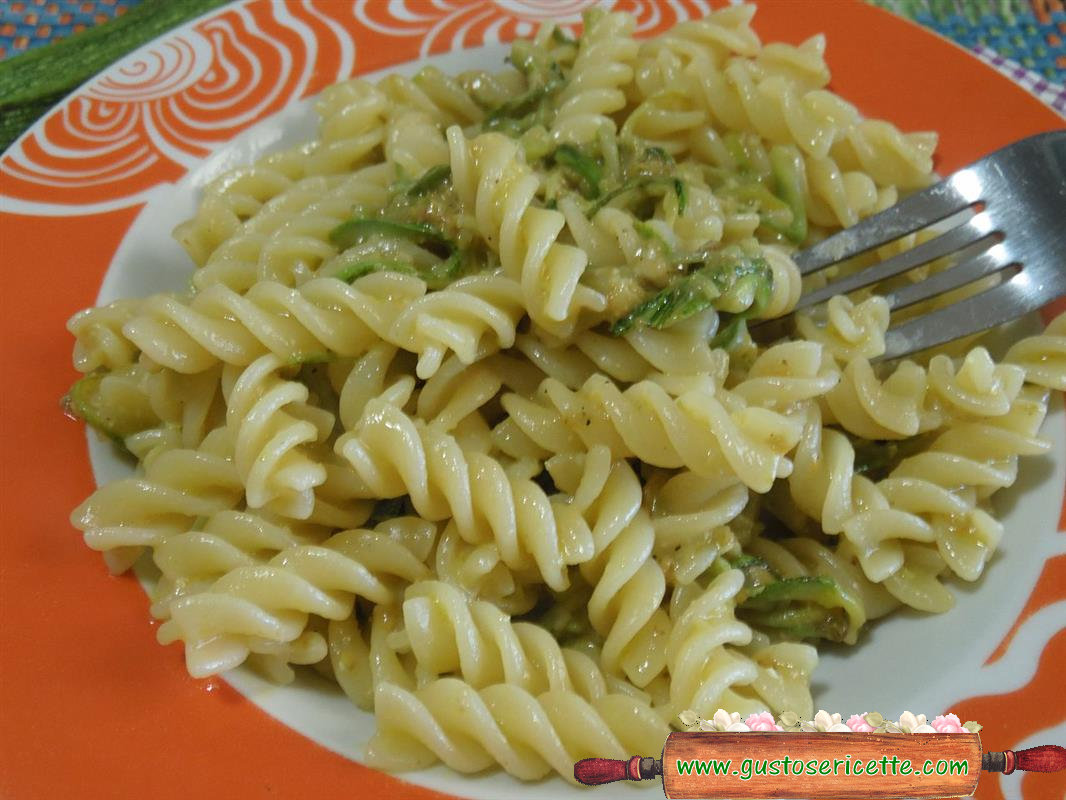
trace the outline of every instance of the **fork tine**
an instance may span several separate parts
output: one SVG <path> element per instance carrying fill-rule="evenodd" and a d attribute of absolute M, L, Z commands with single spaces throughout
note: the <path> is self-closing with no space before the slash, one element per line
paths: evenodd
<path fill-rule="evenodd" d="M 913 194 L 891 207 L 833 235 L 796 255 L 795 261 L 802 275 L 810 274 L 839 261 L 852 257 L 951 216 L 967 207 L 975 198 L 968 198 L 959 189 L 952 177 Z"/>
<path fill-rule="evenodd" d="M 948 306 L 909 320 L 889 330 L 885 336 L 886 350 L 881 359 L 894 359 L 997 326 L 1038 308 L 1048 299 L 1040 293 L 1029 291 L 1030 276 L 1023 270 L 1007 281 L 991 289 Z"/>
<path fill-rule="evenodd" d="M 1011 262 L 1010 255 L 1004 245 L 1000 244 L 979 255 L 933 275 L 920 282 L 899 289 L 884 296 L 892 310 L 902 308 L 962 286 L 1007 267 Z"/>
<path fill-rule="evenodd" d="M 889 278 L 987 239 L 986 247 L 991 245 L 993 225 L 987 213 L 983 211 L 966 222 L 932 239 L 868 268 L 844 277 L 801 297 L 793 310 L 799 310 L 822 302 L 837 294 L 844 294 Z"/>

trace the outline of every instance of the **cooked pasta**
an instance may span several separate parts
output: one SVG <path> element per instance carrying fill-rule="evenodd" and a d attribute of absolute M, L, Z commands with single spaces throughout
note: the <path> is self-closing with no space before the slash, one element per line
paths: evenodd
<path fill-rule="evenodd" d="M 588 757 L 626 758 L 632 752 L 654 752 L 670 731 L 651 707 L 628 694 L 608 694 L 590 702 L 574 692 L 555 690 L 536 695 L 510 684 L 497 684 L 478 691 L 456 678 L 442 678 L 413 693 L 389 682 L 377 687 L 374 706 L 379 728 L 366 750 L 370 764 L 387 769 L 413 769 L 441 761 L 459 772 L 479 772 L 496 763 L 521 779 L 538 780 L 553 771 L 573 783 L 573 762 Z"/>
<path fill-rule="evenodd" d="M 514 622 L 492 602 L 473 600 L 454 586 L 438 581 L 423 581 L 407 587 L 402 607 L 403 628 L 389 635 L 390 651 L 412 653 L 420 682 L 428 682 L 445 675 L 457 675 L 477 690 L 498 683 L 514 685 L 535 694 L 556 690 L 574 692 L 590 702 L 608 694 L 608 681 L 597 662 L 579 650 L 560 646 L 553 634 L 543 627 L 529 622 Z M 624 683 L 611 681 L 611 688 L 628 687 Z"/>
<path fill-rule="evenodd" d="M 540 388 L 537 400 L 508 395 L 503 400 L 508 413 L 530 438 L 553 452 L 567 452 L 597 443 L 606 443 L 617 458 L 636 457 L 654 466 L 671 468 L 686 467 L 709 478 L 735 475 L 755 491 L 766 492 L 776 477 L 785 477 L 792 466 L 784 454 L 794 446 L 800 433 L 797 424 L 773 411 L 746 406 L 735 396 L 696 389 L 673 399 L 658 382 L 642 381 L 623 391 L 603 375 L 596 375 L 575 393 L 548 378 Z"/>
<path fill-rule="evenodd" d="M 801 277 L 794 253 L 930 184 L 935 134 L 903 132 L 830 92 L 824 38 L 763 45 L 751 27 L 753 7 L 738 4 L 640 42 L 632 16 L 591 10 L 577 40 L 550 24 L 513 47 L 507 68 L 450 75 L 428 66 L 413 76 L 341 82 L 319 96 L 316 138 L 220 176 L 204 188 L 197 213 L 174 231 L 195 265 L 188 291 L 118 301 L 73 315 L 74 366 L 83 373 L 64 403 L 136 462 L 136 474 L 99 487 L 72 515 L 72 523 L 117 573 L 150 559 L 158 572 L 151 603 L 160 642 L 182 642 L 188 671 L 199 678 L 246 665 L 281 683 L 310 668 L 378 720 L 367 760 L 394 771 L 440 763 L 469 774 L 497 766 L 522 779 L 572 775 L 575 760 L 657 752 L 681 710 L 811 714 L 818 641 L 861 645 L 870 623 L 902 609 L 947 612 L 954 584 L 979 580 L 1006 532 L 993 513 L 993 494 L 1016 482 L 1019 458 L 1048 452 L 1039 434 L 1051 389 L 1066 390 L 1066 315 L 1010 347 L 1001 363 L 978 342 L 894 364 L 881 364 L 892 313 L 888 299 L 869 290 L 835 297 L 789 319 L 803 291 L 824 285 L 825 275 Z M 839 275 L 914 245 L 919 233 L 832 268 Z"/>
<path fill-rule="evenodd" d="M 274 652 L 273 644 L 288 645 L 312 633 L 307 631 L 309 613 L 328 620 L 350 617 L 356 596 L 382 605 L 396 601 L 396 580 L 407 583 L 425 577 L 428 571 L 409 549 L 389 536 L 388 530 L 356 530 L 337 533 L 319 545 L 297 545 L 284 549 L 263 566 L 239 566 L 220 577 L 207 590 L 176 599 L 169 607 L 170 618 L 157 631 L 161 642 L 183 641 L 190 674 L 202 677 L 237 666 L 252 652 Z"/>

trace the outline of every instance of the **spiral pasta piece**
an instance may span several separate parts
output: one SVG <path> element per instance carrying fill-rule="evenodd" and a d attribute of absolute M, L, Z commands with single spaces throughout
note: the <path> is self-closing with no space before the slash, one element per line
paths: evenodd
<path fill-rule="evenodd" d="M 331 675 L 351 701 L 363 711 L 372 711 L 376 686 L 389 684 L 408 690 L 415 689 L 414 666 L 411 660 L 392 650 L 387 643 L 388 638 L 403 621 L 397 606 L 374 606 L 370 621 L 361 625 L 355 614 L 343 620 L 330 620 L 327 629 L 327 640 Z"/>
<path fill-rule="evenodd" d="M 883 381 L 879 380 L 868 360 L 860 357 L 846 364 L 837 387 L 826 396 L 826 403 L 832 414 L 832 419 L 850 433 L 869 439 L 885 440 L 906 438 L 937 426 L 937 419 L 926 412 L 927 372 L 913 362 L 904 361 Z"/>
<path fill-rule="evenodd" d="M 932 174 L 932 154 L 936 144 L 936 135 L 926 133 L 904 134 L 886 121 L 861 119 L 856 109 L 838 96 L 808 82 L 811 72 L 818 72 L 818 81 L 828 74 L 823 65 L 819 67 L 825 40 L 816 38 L 799 47 L 808 62 L 797 75 L 794 65 L 780 59 L 768 70 L 768 62 L 735 57 L 718 67 L 706 58 L 695 60 L 687 69 L 702 91 L 695 94 L 715 127 L 726 130 L 755 132 L 769 141 L 781 144 L 796 144 L 812 157 L 823 158 L 831 154 L 847 169 L 858 169 L 871 176 L 878 185 L 909 188 L 927 185 Z M 778 46 L 778 54 L 786 52 L 787 46 Z"/>
<path fill-rule="evenodd" d="M 220 361 L 243 367 L 268 352 L 291 364 L 332 354 L 357 357 L 378 340 L 382 331 L 388 331 L 405 305 L 425 294 L 425 284 L 415 277 L 393 273 L 379 273 L 365 276 L 350 285 L 333 278 L 314 279 L 295 290 L 274 282 L 261 282 L 243 296 L 221 285 L 200 292 L 189 303 L 167 295 L 157 295 L 145 301 L 144 313 L 127 322 L 123 333 L 155 362 L 179 372 L 192 373 L 208 369 Z"/>
<path fill-rule="evenodd" d="M 540 370 L 541 377 L 551 377 L 574 391 L 599 371 L 622 383 L 635 383 L 658 375 L 677 376 L 709 375 L 719 384 L 724 381 L 729 359 L 724 351 L 710 346 L 711 332 L 716 320 L 715 311 L 708 310 L 666 330 L 644 327 L 632 330 L 620 339 L 594 331 L 585 331 L 576 335 L 565 345 L 554 345 L 535 335 L 518 335 L 515 347 Z"/>
<path fill-rule="evenodd" d="M 1002 525 L 979 506 L 978 502 L 996 490 L 1011 485 L 1016 478 L 1018 456 L 1044 454 L 1050 447 L 1049 443 L 1034 436 L 1046 409 L 1044 396 L 1027 393 L 1016 401 L 1016 408 L 1003 417 L 953 425 L 938 437 L 927 450 L 903 460 L 878 487 L 894 508 L 914 514 L 923 514 L 930 526 L 938 553 L 953 573 L 966 580 L 976 581 L 1002 536 Z M 867 512 L 872 518 L 859 518 L 853 523 L 856 528 L 875 523 L 877 512 Z"/>
<path fill-rule="evenodd" d="M 607 13 L 590 18 L 579 44 L 577 54 L 569 74 L 567 83 L 556 100 L 557 106 L 550 132 L 553 140 L 582 143 L 594 140 L 601 131 L 615 132 L 615 124 L 610 116 L 626 107 L 625 87 L 633 80 L 633 66 L 639 45 L 631 38 L 636 22 L 629 14 Z"/>
<path fill-rule="evenodd" d="M 779 247 L 769 246 L 762 249 L 762 254 L 771 269 L 772 279 L 770 300 L 757 317 L 763 319 L 771 319 L 782 316 L 792 311 L 799 299 L 802 290 L 801 277 L 798 268 L 790 256 Z"/>
<path fill-rule="evenodd" d="M 178 225 L 173 232 L 174 237 L 182 246 L 196 265 L 203 265 L 219 246 L 234 234 L 266 204 L 281 195 L 306 174 L 305 163 L 309 148 L 301 146 L 267 156 L 250 166 L 229 171 L 220 176 L 205 187 L 201 203 L 194 217 Z"/>
<path fill-rule="evenodd" d="M 208 185 L 196 216 L 175 229 L 175 236 L 199 266 L 208 268 L 193 279 L 200 288 L 220 281 L 241 292 L 248 280 L 233 274 L 256 251 L 265 233 L 292 222 L 306 206 L 322 207 L 311 200 L 338 183 L 323 178 L 355 173 L 342 183 L 338 194 L 354 198 L 348 205 L 379 202 L 384 184 L 366 186 L 363 194 L 351 194 L 367 181 L 358 169 L 383 145 L 390 155 L 404 152 L 393 163 L 409 169 L 419 163 L 429 166 L 447 160 L 446 150 L 433 151 L 432 138 L 426 135 L 425 120 L 439 133 L 448 124 L 466 125 L 480 120 L 484 113 L 460 86 L 434 68 L 427 68 L 413 79 L 391 76 L 376 86 L 359 78 L 326 88 L 315 105 L 321 119 L 318 140 L 268 156 L 249 166 L 229 171 Z M 405 145 L 390 137 L 401 123 L 409 126 L 416 118 L 423 139 L 416 157 L 409 136 Z M 320 257 L 325 245 L 320 241 L 312 244 L 311 257 Z M 406 113 L 422 115 L 403 119 Z M 378 169 L 373 174 L 392 174 Z"/>
<path fill-rule="evenodd" d="M 641 511 L 602 553 L 579 568 L 583 576 L 594 588 L 588 604 L 588 618 L 593 628 L 604 640 L 600 657 L 600 665 L 608 674 L 623 674 L 637 687 L 645 687 L 667 666 L 662 646 L 670 626 L 669 619 L 661 606 L 665 591 L 665 579 L 662 569 L 651 556 L 654 543 L 654 529 L 646 512 Z"/>
<path fill-rule="evenodd" d="M 878 296 L 873 296 L 857 304 L 844 296 L 835 296 L 826 303 L 826 316 L 823 324 L 816 323 L 813 317 L 798 313 L 796 320 L 797 331 L 805 340 L 821 343 L 833 357 L 845 364 L 857 358 L 875 358 L 885 353 L 885 336 L 889 323 L 889 308 L 886 300 Z"/>
<path fill-rule="evenodd" d="M 74 366 L 79 372 L 88 373 L 100 368 L 112 370 L 131 364 L 136 358 L 136 349 L 122 334 L 122 327 L 137 313 L 142 300 L 122 299 L 104 306 L 85 309 L 72 316 L 67 324 L 67 329 L 75 338 L 73 357 Z"/>
<path fill-rule="evenodd" d="M 743 483 L 758 492 L 768 491 L 775 478 L 787 474 L 791 466 L 785 454 L 793 448 L 800 434 L 799 424 L 775 412 L 757 407 L 744 407 L 739 399 L 723 393 L 722 400 L 706 390 L 687 391 L 675 399 L 653 381 L 643 381 L 623 391 L 604 376 L 594 376 L 575 392 L 548 378 L 538 392 L 538 402 L 506 394 L 502 401 L 510 416 L 526 435 L 551 452 L 574 452 L 596 444 L 606 444 L 617 458 L 636 457 L 649 464 L 670 468 L 685 467 L 706 477 L 737 476 Z"/>
<path fill-rule="evenodd" d="M 830 421 L 842 425 L 848 432 L 867 439 L 901 439 L 949 425 L 951 421 L 1000 416 L 1008 412 L 1022 385 L 1025 375 L 1022 369 L 1009 364 L 995 364 L 985 348 L 975 348 L 957 365 L 945 354 L 934 355 L 926 370 L 911 361 L 904 361 L 881 382 L 866 358 L 857 358 L 846 365 L 837 387 L 826 396 L 826 404 L 831 413 Z"/>
<path fill-rule="evenodd" d="M 349 618 L 357 595 L 376 603 L 388 603 L 397 596 L 397 582 L 408 583 L 428 576 L 427 568 L 405 547 L 390 537 L 386 531 L 358 529 L 337 533 L 318 545 L 303 545 L 286 548 L 264 565 L 240 566 L 218 579 L 208 590 L 176 599 L 170 606 L 170 617 L 156 632 L 161 643 L 184 641 L 187 668 L 193 677 L 205 677 L 238 666 L 253 652 L 272 652 L 272 645 L 290 645 L 303 637 L 315 640 L 319 659 L 325 656 L 325 646 L 319 633 L 304 637 L 310 613 L 330 621 Z"/>
<path fill-rule="evenodd" d="M 553 772 L 573 782 L 573 763 L 585 757 L 624 757 L 631 752 L 653 752 L 669 731 L 651 708 L 627 694 L 605 695 L 590 703 L 571 691 L 549 691 L 536 696 L 514 685 L 499 684 L 478 690 L 455 678 L 442 678 L 412 693 L 390 683 L 378 686 L 375 697 L 375 714 L 379 727 L 367 747 L 367 762 L 378 768 L 394 770 L 416 769 L 440 761 L 459 772 L 476 773 L 496 764 L 522 779 L 535 780 Z"/>
<path fill-rule="evenodd" d="M 932 528 L 920 517 L 892 507 L 874 483 L 854 472 L 854 452 L 844 435 L 832 430 L 821 428 L 816 414 L 808 423 L 794 460 L 794 468 L 789 484 L 793 500 L 803 511 L 819 521 L 826 533 L 842 533 L 854 546 L 864 572 L 874 582 L 883 582 L 903 566 L 902 540 L 929 542 L 935 538 Z"/>
<path fill-rule="evenodd" d="M 409 110 L 424 114 L 441 130 L 451 125 L 470 126 L 483 120 L 485 114 L 483 109 L 459 80 L 442 72 L 434 67 L 428 65 L 411 78 L 399 75 L 388 75 L 374 87 L 386 97 L 393 118 Z M 494 82 L 497 89 L 503 88 L 504 78 Z"/>
<path fill-rule="evenodd" d="M 212 515 L 203 526 L 183 533 L 165 536 L 154 548 L 153 557 L 162 574 L 153 592 L 152 614 L 158 619 L 170 619 L 172 606 L 184 598 L 210 591 L 218 580 L 237 569 L 265 566 L 281 552 L 295 547 L 321 545 L 330 535 L 331 525 L 301 523 L 244 512 L 229 511 Z M 292 682 L 294 674 L 290 664 L 316 664 L 326 657 L 326 645 L 322 633 L 309 628 L 295 639 L 286 642 L 249 636 L 245 641 L 249 662 L 259 671 L 278 683 Z M 435 531 L 418 520 L 395 519 L 378 526 L 377 530 L 403 545 L 418 558 L 424 558 Z M 357 519 L 364 520 L 369 513 L 368 509 Z"/>
<path fill-rule="evenodd" d="M 423 111 L 405 111 L 395 115 L 389 122 L 386 131 L 384 147 L 386 160 L 395 166 L 395 170 L 401 175 L 419 176 L 434 166 L 448 163 L 449 151 L 441 127 L 435 123 L 430 115 Z"/>
<path fill-rule="evenodd" d="M 71 524 L 83 532 L 87 546 L 103 552 L 112 572 L 122 572 L 129 568 L 142 552 L 143 547 L 157 545 L 166 535 L 189 529 L 195 519 L 235 506 L 243 494 L 243 487 L 232 458 L 232 446 L 226 429 L 212 431 L 196 449 L 174 449 L 161 452 L 145 463 L 144 475 L 107 483 L 98 489 L 71 513 Z"/>
<path fill-rule="evenodd" d="M 539 181 L 521 157 L 517 143 L 501 134 L 489 133 L 470 140 L 456 126 L 448 129 L 453 187 L 465 205 L 473 211 L 478 232 L 485 242 L 498 253 L 504 274 L 520 283 L 524 303 L 531 319 L 549 330 L 564 332 L 572 330 L 582 309 L 598 312 L 604 308 L 603 295 L 579 283 L 588 259 L 581 250 L 557 241 L 565 221 L 559 212 L 532 206 Z"/>
<path fill-rule="evenodd" d="M 312 146 L 307 161 L 307 175 L 334 175 L 353 171 L 362 164 L 372 159 L 382 142 L 384 125 L 390 112 L 390 99 L 384 90 L 361 79 L 355 79 L 329 86 L 316 100 L 316 111 L 320 118 L 319 136 Z"/>
<path fill-rule="evenodd" d="M 810 222 L 826 227 L 847 226 L 898 201 L 898 190 L 930 183 L 935 134 L 904 134 L 882 121 L 861 119 L 855 108 L 824 88 L 828 73 L 823 58 L 824 38 L 814 37 L 797 47 L 777 44 L 764 48 L 756 57 L 733 57 L 723 61 L 717 55 L 689 47 L 685 55 L 666 54 L 661 46 L 654 70 L 670 77 L 657 91 L 646 95 L 627 119 L 623 129 L 677 156 L 691 152 L 720 167 L 750 172 L 754 164 L 768 165 L 767 153 L 771 147 L 788 147 L 799 173 L 799 183 Z M 721 134 L 744 136 L 744 164 L 722 141 Z M 725 226 L 734 228 L 740 221 L 739 216 Z M 757 171 L 766 174 L 768 166 Z"/>
<path fill-rule="evenodd" d="M 284 525 L 248 511 L 224 510 L 210 515 L 201 527 L 163 537 L 153 548 L 152 558 L 162 574 L 153 593 L 152 613 L 156 618 L 165 619 L 170 616 L 170 606 L 177 598 L 206 590 L 219 578 L 236 568 L 264 563 L 279 552 L 294 545 L 320 542 L 329 536 L 313 526 L 297 527 L 291 523 Z"/>
<path fill-rule="evenodd" d="M 609 693 L 607 683 L 597 664 L 582 652 L 561 647 L 549 631 L 530 622 L 515 622 L 491 602 L 472 600 L 455 587 L 438 581 L 425 581 L 408 586 L 402 608 L 403 629 L 390 637 L 390 643 L 412 653 L 423 681 L 454 674 L 477 690 L 500 682 L 516 686 L 536 695 L 546 691 L 575 692 L 590 702 Z"/>
<path fill-rule="evenodd" d="M 989 494 L 1015 482 L 1018 455 L 1044 453 L 1049 445 L 1034 436 L 1046 410 L 1046 397 L 1026 390 L 1019 394 L 1008 414 L 979 421 L 954 423 L 921 453 L 903 459 L 885 479 L 876 483 L 854 473 L 854 450 L 841 433 L 820 427 L 818 414 L 809 417 L 789 481 L 793 501 L 807 514 L 820 521 L 826 533 L 840 532 L 850 543 L 867 579 L 881 584 L 903 602 L 928 611 L 944 611 L 952 605 L 951 595 L 936 578 L 945 569 L 966 580 L 976 580 L 1002 535 L 1002 526 L 978 505 Z"/>
<path fill-rule="evenodd" d="M 788 641 L 770 642 L 765 635 L 756 633 L 753 638 L 753 643 L 741 649 L 756 665 L 757 674 L 749 689 L 766 708 L 790 710 L 804 717 L 810 717 L 814 710 L 810 687 L 810 680 L 818 661 L 817 651 L 813 646 L 799 642 Z"/>
<path fill-rule="evenodd" d="M 450 352 L 454 352 L 464 364 L 469 364 L 501 348 L 508 348 L 514 343 L 517 327 L 525 312 L 522 291 L 513 279 L 497 274 L 480 274 L 457 280 L 443 290 L 432 292 L 412 301 L 394 320 L 388 332 L 388 339 L 408 351 L 420 355 L 416 371 L 419 378 L 430 378 Z"/>
<path fill-rule="evenodd" d="M 470 543 L 496 542 L 503 562 L 515 570 L 535 568 L 545 583 L 558 591 L 569 585 L 565 566 L 589 559 L 596 551 L 597 544 L 619 528 L 616 516 L 631 514 L 630 506 L 639 506 L 639 486 L 631 470 L 621 484 L 615 479 L 609 454 L 604 450 L 587 464 L 588 480 L 573 497 L 548 496 L 531 479 L 509 474 L 502 463 L 485 453 L 465 453 L 454 437 L 437 427 L 415 420 L 391 403 L 373 399 L 356 428 L 337 439 L 336 452 L 348 461 L 365 485 L 365 496 L 396 497 L 407 494 L 420 516 L 430 520 L 454 519 L 461 536 Z M 633 496 L 635 500 L 604 504 L 607 510 L 591 524 L 584 515 L 593 509 L 604 491 L 611 492 L 606 501 Z"/>
<path fill-rule="evenodd" d="M 244 293 L 258 281 L 269 280 L 293 286 L 308 280 L 321 268 L 325 271 L 339 259 L 336 246 L 330 241 L 329 234 L 339 224 L 349 218 L 353 208 L 381 206 L 385 203 L 393 169 L 388 165 L 375 165 L 362 168 L 349 175 L 307 177 L 264 205 L 262 209 L 216 247 L 193 277 L 193 287 L 202 290 L 219 283 L 239 293 Z"/>
<path fill-rule="evenodd" d="M 996 364 L 984 347 L 978 347 L 969 351 L 957 366 L 948 355 L 940 354 L 933 356 L 928 365 L 929 384 L 933 400 L 940 414 L 949 419 L 971 420 L 1008 414 L 1026 379 L 1025 369 L 1008 363 Z"/>
<path fill-rule="evenodd" d="M 773 175 L 772 158 L 775 154 L 790 165 L 809 223 L 825 228 L 849 227 L 864 218 L 894 205 L 899 199 L 899 191 L 895 185 L 881 186 L 869 175 L 858 169 L 847 169 L 830 155 L 818 156 L 805 151 L 793 144 L 775 144 L 751 132 L 722 134 L 712 127 L 704 127 L 699 124 L 682 128 L 675 133 L 674 150 L 685 150 L 719 168 L 731 172 L 752 173 L 766 180 Z M 726 207 L 723 219 L 726 239 L 753 234 L 760 221 L 758 214 L 745 213 L 743 209 Z M 912 245 L 913 238 L 902 240 L 904 247 Z M 656 99 L 648 103 L 661 104 L 662 100 Z"/>
<path fill-rule="evenodd" d="M 670 674 L 670 700 L 666 715 L 672 719 L 685 709 L 711 715 L 720 707 L 736 707 L 738 696 L 733 687 L 751 684 L 757 678 L 757 669 L 754 663 L 726 645 L 737 647 L 749 644 L 752 640 L 752 630 L 733 616 L 733 608 L 744 581 L 743 574 L 737 570 L 729 570 L 716 577 L 700 595 L 677 614 L 672 623 L 666 645 L 666 659 Z M 748 701 L 740 711 L 755 710 Z"/>
<path fill-rule="evenodd" d="M 327 477 L 325 467 L 311 458 L 301 446 L 323 440 L 333 428 L 332 414 L 306 404 L 310 392 L 304 384 L 282 378 L 278 373 L 284 365 L 275 355 L 265 355 L 241 371 L 230 367 L 222 377 L 227 404 L 227 424 L 234 442 L 234 461 L 245 487 L 247 503 L 252 508 L 268 507 L 299 519 L 308 518 L 314 506 L 314 488 L 324 483 Z"/>
<path fill-rule="evenodd" d="M 806 402 L 833 393 L 840 382 L 840 374 L 831 360 L 826 359 L 824 349 L 819 343 L 798 340 L 772 345 L 758 355 L 745 375 L 730 391 L 749 405 L 786 412 L 803 407 Z"/>
<path fill-rule="evenodd" d="M 388 100 L 383 94 L 365 81 L 355 80 L 328 88 L 319 99 L 316 109 L 322 119 L 318 139 L 310 145 L 302 145 L 264 157 L 254 164 L 226 172 L 207 186 L 196 216 L 175 228 L 174 236 L 198 266 L 203 266 L 221 244 L 237 233 L 269 203 L 285 194 L 297 182 L 306 177 L 332 175 L 351 171 L 362 164 L 381 144 Z"/>
<path fill-rule="evenodd" d="M 760 52 L 761 42 L 750 25 L 755 10 L 753 5 L 737 5 L 714 11 L 700 19 L 683 22 L 663 35 L 643 42 L 640 49 L 635 81 L 641 97 L 647 98 L 677 85 L 682 72 L 693 60 L 701 58 L 708 59 L 715 65 L 719 65 L 732 55 L 755 56 Z"/>
<path fill-rule="evenodd" d="M 696 541 L 701 541 L 704 535 L 728 524 L 743 511 L 749 499 L 748 489 L 738 481 L 725 481 L 708 478 L 684 470 L 670 475 L 658 470 L 648 478 L 645 487 L 645 506 L 649 511 L 655 534 L 656 557 L 662 562 L 664 554 Z"/>
<path fill-rule="evenodd" d="M 428 561 L 437 580 L 459 589 L 469 598 L 492 603 L 503 612 L 512 615 L 525 614 L 533 610 L 541 596 L 538 576 L 522 571 L 512 570 L 502 559 L 499 547 L 494 543 L 471 544 L 460 535 L 454 522 L 449 522 L 439 536 L 434 553 Z"/>
<path fill-rule="evenodd" d="M 1026 381 L 1060 391 L 1066 391 L 1066 313 L 1062 313 L 1050 322 L 1042 335 L 1026 338 L 1015 344 L 1008 350 L 1005 360 L 1025 368 Z"/>
<path fill-rule="evenodd" d="M 862 531 L 854 526 L 853 519 L 867 508 L 885 512 L 883 534 L 892 540 L 905 539 L 928 541 L 932 533 L 922 519 L 900 512 L 889 512 L 887 501 L 871 480 L 856 473 L 854 465 L 855 453 L 846 436 L 835 430 L 823 427 L 817 407 L 810 407 L 803 433 L 793 459 L 793 471 L 787 480 L 792 500 L 801 511 L 819 522 L 826 533 L 835 535 L 843 532 L 852 523 L 852 533 L 862 538 Z M 901 566 L 898 562 L 874 570 L 870 559 L 873 555 L 871 538 L 867 537 L 866 546 L 856 543 L 864 570 L 871 580 L 879 582 Z M 886 546 L 883 540 L 878 545 Z"/>

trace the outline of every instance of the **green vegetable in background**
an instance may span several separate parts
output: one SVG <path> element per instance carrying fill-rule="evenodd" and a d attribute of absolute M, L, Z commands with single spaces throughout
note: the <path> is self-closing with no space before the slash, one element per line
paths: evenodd
<path fill-rule="evenodd" d="M 49 45 L 31 50 L 0 63 L 0 150 L 5 149 L 40 116 L 79 86 L 131 51 L 176 26 L 224 4 L 227 0 L 146 0 L 122 16 Z"/>

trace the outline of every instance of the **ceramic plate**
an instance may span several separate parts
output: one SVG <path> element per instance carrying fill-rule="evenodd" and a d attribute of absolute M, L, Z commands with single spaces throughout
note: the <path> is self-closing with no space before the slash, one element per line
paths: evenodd
<path fill-rule="evenodd" d="M 86 305 L 184 286 L 193 267 L 168 232 L 193 213 L 200 187 L 223 170 L 314 134 L 310 98 L 335 80 L 396 69 L 411 74 L 428 62 L 450 71 L 502 63 L 506 40 L 532 33 L 544 19 L 576 24 L 586 0 L 389 0 L 277 2 L 250 0 L 213 12 L 143 47 L 69 96 L 0 158 L 5 364 L 15 368 L 3 391 L 2 646 L 3 752 L 0 795 L 14 798 L 55 797 L 250 798 L 315 796 L 429 798 L 434 796 L 542 798 L 592 797 L 556 779 L 530 786 L 501 775 L 464 777 L 440 768 L 395 778 L 358 764 L 373 719 L 348 704 L 339 691 L 309 677 L 290 687 L 271 686 L 240 670 L 223 680 L 197 681 L 187 677 L 180 648 L 157 645 L 145 595 L 133 576 L 113 578 L 68 523 L 68 514 L 94 487 L 126 470 L 102 444 L 60 413 L 59 400 L 74 379 L 65 320 Z M 959 591 L 957 608 L 943 616 L 900 615 L 873 628 L 859 649 L 825 652 L 815 677 L 816 706 L 846 713 L 954 712 L 982 723 L 986 751 L 1066 741 L 1066 702 L 1060 670 L 1066 659 L 1066 540 L 1063 502 L 1066 426 L 1058 397 L 1043 432 L 1055 445 L 1052 458 L 1024 460 L 1017 487 L 997 497 L 1007 534 L 983 581 Z M 937 130 L 942 134 L 937 167 L 943 174 L 1022 136 L 1062 126 L 1060 118 L 1027 93 L 945 40 L 858 2 L 806 4 L 764 2 L 754 22 L 762 39 L 795 42 L 825 31 L 834 89 L 872 116 L 887 117 L 905 130 Z M 643 36 L 707 12 L 700 0 L 618 1 L 614 7 L 635 12 Z M 1061 797 L 1066 790 L 1066 774 L 983 778 L 978 797 Z"/>

